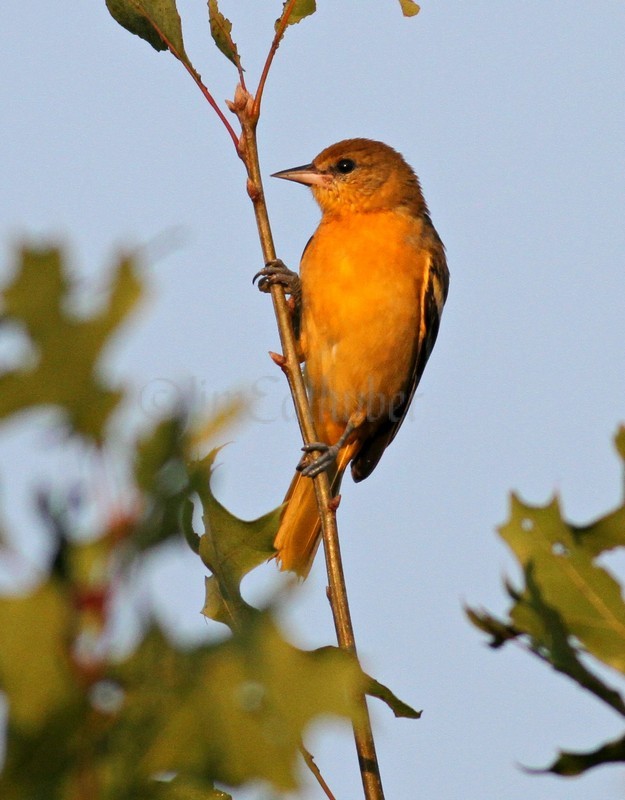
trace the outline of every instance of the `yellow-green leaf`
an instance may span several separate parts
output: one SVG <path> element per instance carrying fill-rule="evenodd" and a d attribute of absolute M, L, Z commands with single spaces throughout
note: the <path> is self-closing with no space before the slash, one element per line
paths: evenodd
<path fill-rule="evenodd" d="M 621 425 L 618 430 L 615 436 L 614 440 L 615 446 L 619 455 L 624 462 L 625 460 L 625 425 Z"/>
<path fill-rule="evenodd" d="M 47 718 L 74 700 L 79 692 L 70 668 L 70 636 L 73 613 L 70 599 L 55 581 L 47 581 L 27 595 L 0 597 L 0 688 L 6 693 L 10 707 L 11 728 L 29 735 L 43 726 Z"/>
<path fill-rule="evenodd" d="M 297 24 L 306 17 L 316 12 L 316 0 L 295 0 L 295 2 L 288 18 L 287 25 Z M 290 4 L 290 0 L 286 0 L 283 4 L 283 10 L 281 16 L 276 20 L 275 27 L 277 31 L 282 21 L 287 8 Z"/>
<path fill-rule="evenodd" d="M 209 0 L 208 4 L 210 27 L 212 37 L 219 50 L 231 61 L 238 67 L 240 67 L 240 59 L 237 47 L 232 38 L 232 24 L 219 10 L 217 0 Z"/>
<path fill-rule="evenodd" d="M 227 784 L 236 786 L 248 780 L 265 779 L 284 791 L 297 788 L 296 763 L 299 745 L 307 725 L 319 715 L 332 714 L 356 718 L 358 713 L 355 698 L 363 688 L 362 675 L 353 661 L 336 652 L 307 652 L 299 650 L 284 640 L 270 617 L 261 614 L 248 621 L 232 639 L 207 649 L 201 660 L 196 659 L 192 676 L 172 672 L 162 689 L 163 694 L 173 693 L 154 740 L 145 747 L 139 768 L 146 773 L 181 769 L 198 774 L 206 773 Z M 177 682 L 183 692 L 174 691 Z"/>
<path fill-rule="evenodd" d="M 133 261 L 124 257 L 119 261 L 111 281 L 110 297 L 104 308 L 88 318 L 79 317 L 66 308 L 72 299 L 73 287 L 59 249 L 23 249 L 15 276 L 3 292 L 4 320 L 16 326 L 25 333 L 35 355 L 19 367 L 0 374 L 0 418 L 34 407 L 52 405 L 61 409 L 72 430 L 101 442 L 105 424 L 121 399 L 121 393 L 111 388 L 101 375 L 98 362 L 110 338 L 135 305 L 141 294 L 141 286 Z"/>
<path fill-rule="evenodd" d="M 407 17 L 412 17 L 419 13 L 421 7 L 413 0 L 399 0 L 403 15 Z"/>
<path fill-rule="evenodd" d="M 570 632 L 598 659 L 625 674 L 625 605 L 619 584 L 607 570 L 594 563 L 591 553 L 577 542 L 574 529 L 563 520 L 556 500 L 544 507 L 529 506 L 512 496 L 510 520 L 500 528 L 500 534 L 512 549 L 524 569 L 538 588 L 545 604 L 559 613 Z"/>
<path fill-rule="evenodd" d="M 365 691 L 367 695 L 380 699 L 392 710 L 395 716 L 401 718 L 418 719 L 422 716 L 422 711 L 417 711 L 399 698 L 386 686 L 376 680 L 365 674 L 365 678 L 367 682 Z"/>
<path fill-rule="evenodd" d="M 206 601 L 203 613 L 211 618 L 232 626 L 238 619 L 252 609 L 243 599 L 240 592 L 240 583 L 248 572 L 274 555 L 273 541 L 279 524 L 281 507 L 253 521 L 244 521 L 233 515 L 217 501 L 211 490 L 210 477 L 214 460 L 218 451 L 213 451 L 201 463 L 206 479 L 198 490 L 203 509 L 204 534 L 200 537 L 199 552 L 202 560 L 212 573 L 206 584 Z"/>

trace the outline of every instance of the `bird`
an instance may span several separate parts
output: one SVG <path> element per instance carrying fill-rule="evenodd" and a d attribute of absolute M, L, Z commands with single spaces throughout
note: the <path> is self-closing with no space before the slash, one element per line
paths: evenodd
<path fill-rule="evenodd" d="M 286 496 L 274 545 L 280 568 L 307 577 L 320 541 L 321 527 L 312 478 L 326 469 L 334 497 L 338 495 L 343 474 L 350 463 L 352 478 L 358 483 L 370 475 L 402 424 L 436 340 L 449 285 L 449 273 L 443 244 L 432 222 L 417 175 L 399 152 L 382 142 L 354 137 L 327 147 L 308 164 L 277 172 L 272 176 L 309 186 L 321 212 L 321 221 L 302 254 L 299 275 L 277 260 L 268 263 L 257 275 L 260 291 L 269 292 L 273 284 L 281 284 L 292 299 L 293 319 L 318 441 L 307 445 Z"/>

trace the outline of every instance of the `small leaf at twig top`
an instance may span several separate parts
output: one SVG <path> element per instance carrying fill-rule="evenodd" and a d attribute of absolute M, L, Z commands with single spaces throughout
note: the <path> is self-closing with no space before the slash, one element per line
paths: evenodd
<path fill-rule="evenodd" d="M 219 10 L 217 0 L 209 0 L 208 5 L 210 26 L 211 34 L 216 45 L 221 52 L 240 70 L 241 65 L 237 47 L 231 36 L 232 24 Z"/>
<path fill-rule="evenodd" d="M 122 26 L 146 41 L 158 51 L 170 49 L 173 55 L 191 66 L 184 48 L 181 20 L 178 13 L 175 0 L 106 0 L 107 8 L 115 20 Z"/>
<path fill-rule="evenodd" d="M 306 17 L 312 15 L 316 10 L 316 0 L 295 0 L 294 4 L 288 19 L 287 24 L 288 25 L 296 24 Z M 276 30 L 278 29 L 290 0 L 285 0 L 282 13 L 279 19 L 276 21 L 275 26 Z"/>
<path fill-rule="evenodd" d="M 411 17 L 417 15 L 420 10 L 420 6 L 413 0 L 399 0 L 403 15 L 407 17 Z"/>

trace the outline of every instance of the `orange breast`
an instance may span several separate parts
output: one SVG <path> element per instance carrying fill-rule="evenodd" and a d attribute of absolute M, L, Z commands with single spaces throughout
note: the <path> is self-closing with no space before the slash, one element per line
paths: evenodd
<path fill-rule="evenodd" d="M 385 416 L 401 394 L 407 390 L 421 323 L 420 314 L 422 296 L 430 258 L 429 252 L 421 246 L 421 221 L 411 215 L 396 212 L 382 212 L 323 219 L 303 257 L 301 267 L 303 298 L 302 323 L 302 346 L 318 434 L 327 442 L 337 441 L 352 413 L 365 408 L 369 419 Z"/>

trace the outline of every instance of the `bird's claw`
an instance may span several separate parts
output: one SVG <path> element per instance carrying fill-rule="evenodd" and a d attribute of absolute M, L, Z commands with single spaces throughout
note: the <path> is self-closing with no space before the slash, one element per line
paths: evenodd
<path fill-rule="evenodd" d="M 296 468 L 303 476 L 313 478 L 325 470 L 334 463 L 338 455 L 339 449 L 335 444 L 331 446 L 322 442 L 312 442 L 302 447 L 304 455 L 298 464 Z M 311 462 L 308 458 L 308 455 L 312 453 L 320 453 Z"/>
<path fill-rule="evenodd" d="M 301 283 L 299 275 L 291 270 L 279 259 L 275 259 L 266 263 L 265 267 L 258 272 L 253 278 L 253 284 L 258 280 L 258 289 L 265 293 L 271 292 L 271 286 L 278 285 L 283 286 L 285 292 L 293 297 L 298 301 L 301 296 Z"/>

